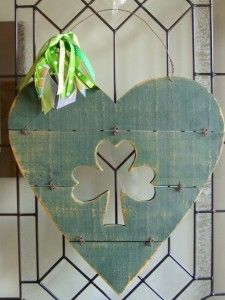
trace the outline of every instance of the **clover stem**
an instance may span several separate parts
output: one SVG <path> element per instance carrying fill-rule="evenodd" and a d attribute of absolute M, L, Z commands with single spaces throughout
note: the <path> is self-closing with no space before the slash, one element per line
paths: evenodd
<path fill-rule="evenodd" d="M 117 185 L 117 170 L 114 170 L 114 177 L 115 193 L 115 224 L 118 224 L 118 200 Z"/>
<path fill-rule="evenodd" d="M 116 169 L 112 169 L 112 181 L 114 181 L 112 187 L 109 192 L 108 197 L 106 209 L 104 216 L 104 219 L 103 224 L 106 225 L 125 225 L 124 220 L 122 208 L 121 193 L 121 188 L 120 184 L 118 180 L 118 174 Z"/>

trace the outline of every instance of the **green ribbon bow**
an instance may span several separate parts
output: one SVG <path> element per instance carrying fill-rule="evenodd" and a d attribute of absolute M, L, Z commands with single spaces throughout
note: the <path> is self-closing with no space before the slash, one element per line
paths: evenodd
<path fill-rule="evenodd" d="M 29 82 L 32 76 L 34 76 L 35 87 L 38 95 L 41 100 L 42 110 L 45 114 L 55 107 L 56 103 L 56 94 L 58 97 L 57 109 L 75 101 L 76 97 L 77 91 L 81 92 L 85 96 L 85 90 L 95 86 L 95 76 L 94 71 L 86 55 L 81 49 L 77 38 L 73 32 L 68 32 L 70 33 L 61 34 L 54 36 L 47 41 L 40 50 L 36 58 L 34 63 L 28 73 L 19 85 L 19 91 L 23 89 Z M 55 76 L 56 82 L 53 79 Z"/>

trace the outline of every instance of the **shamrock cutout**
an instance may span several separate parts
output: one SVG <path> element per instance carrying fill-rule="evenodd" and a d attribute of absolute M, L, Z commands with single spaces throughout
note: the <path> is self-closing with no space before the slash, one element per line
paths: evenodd
<path fill-rule="evenodd" d="M 136 149 L 131 143 L 125 140 L 116 145 L 111 144 L 108 140 L 103 140 L 97 146 L 95 155 L 98 168 L 87 166 L 79 166 L 74 169 L 72 176 L 74 180 L 77 184 L 73 187 L 72 194 L 74 200 L 83 203 L 87 201 L 92 201 L 104 194 L 108 192 L 108 198 L 104 217 L 103 224 L 116 224 L 125 225 L 122 207 L 122 193 L 137 201 L 146 201 L 151 199 L 155 196 L 154 187 L 150 182 L 154 179 L 154 173 L 151 167 L 145 165 L 137 167 L 132 167 L 136 157 Z"/>

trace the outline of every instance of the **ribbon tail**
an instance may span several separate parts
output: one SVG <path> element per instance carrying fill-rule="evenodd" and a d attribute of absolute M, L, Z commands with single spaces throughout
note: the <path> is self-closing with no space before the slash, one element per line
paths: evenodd
<path fill-rule="evenodd" d="M 29 82 L 34 73 L 35 73 L 36 67 L 38 63 L 41 58 L 41 57 L 45 52 L 48 47 L 49 43 L 51 39 L 49 39 L 41 48 L 38 53 L 33 65 L 32 66 L 25 77 L 24 77 L 18 85 L 17 87 L 20 92 Z"/>
<path fill-rule="evenodd" d="M 78 91 L 85 97 L 86 97 L 86 91 L 87 87 L 81 80 L 80 81 L 78 77 L 75 77 L 75 80 Z"/>
<path fill-rule="evenodd" d="M 42 112 L 43 110 L 44 114 L 48 113 L 51 109 L 55 107 L 55 102 L 57 91 L 57 85 L 54 81 L 50 76 L 49 73 L 46 77 L 43 92 L 43 94 L 41 98 L 42 108 Z"/>
<path fill-rule="evenodd" d="M 76 74 L 78 79 L 88 88 L 93 88 L 95 85 L 94 81 L 93 81 L 79 69 L 77 67 L 76 69 Z"/>
<path fill-rule="evenodd" d="M 59 66 L 58 83 L 58 89 L 57 93 L 58 95 L 62 93 L 63 92 L 64 84 L 64 74 L 65 58 L 65 46 L 63 41 L 61 39 L 60 41 L 60 45 L 59 62 Z"/>
<path fill-rule="evenodd" d="M 69 32 L 68 35 L 69 38 L 71 39 L 72 43 L 73 44 L 78 46 L 79 48 L 80 46 L 78 39 L 74 33 L 73 32 Z"/>
<path fill-rule="evenodd" d="M 81 68 L 85 73 L 86 71 L 88 75 L 93 83 L 95 80 L 95 75 L 94 70 L 88 58 L 84 52 L 76 45 L 73 47 L 75 48 L 75 52 L 77 56 L 80 60 L 80 64 L 79 68 Z"/>
<path fill-rule="evenodd" d="M 67 71 L 66 78 L 64 83 L 64 87 L 63 91 L 60 95 L 61 98 L 69 97 L 73 92 L 75 89 L 74 84 L 75 68 L 76 60 L 75 53 L 73 45 L 69 42 L 68 43 L 68 47 L 70 48 L 68 60 Z"/>
<path fill-rule="evenodd" d="M 26 76 L 22 79 L 20 83 L 18 84 L 17 89 L 20 91 L 28 84 L 35 71 L 36 65 L 33 65 L 30 69 Z"/>

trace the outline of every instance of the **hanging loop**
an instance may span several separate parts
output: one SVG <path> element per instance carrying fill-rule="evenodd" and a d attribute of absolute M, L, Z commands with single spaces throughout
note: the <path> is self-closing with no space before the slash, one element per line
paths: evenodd
<path fill-rule="evenodd" d="M 134 13 L 130 11 L 125 9 L 117 8 L 116 11 L 119 11 L 128 13 L 133 16 L 134 16 L 144 23 L 152 32 L 158 39 L 165 50 L 167 54 L 168 59 L 170 66 L 171 74 L 168 75 L 169 80 L 171 80 L 171 82 L 174 75 L 175 67 L 174 68 L 174 63 L 169 53 L 168 49 L 166 45 L 162 39 L 150 25 L 150 24 L 141 17 Z M 96 14 L 96 13 L 100 13 L 110 11 L 114 12 L 113 11 L 116 9 L 110 8 L 107 9 L 97 10 L 81 20 L 70 29 L 70 31 L 72 30 L 85 21 Z"/>

